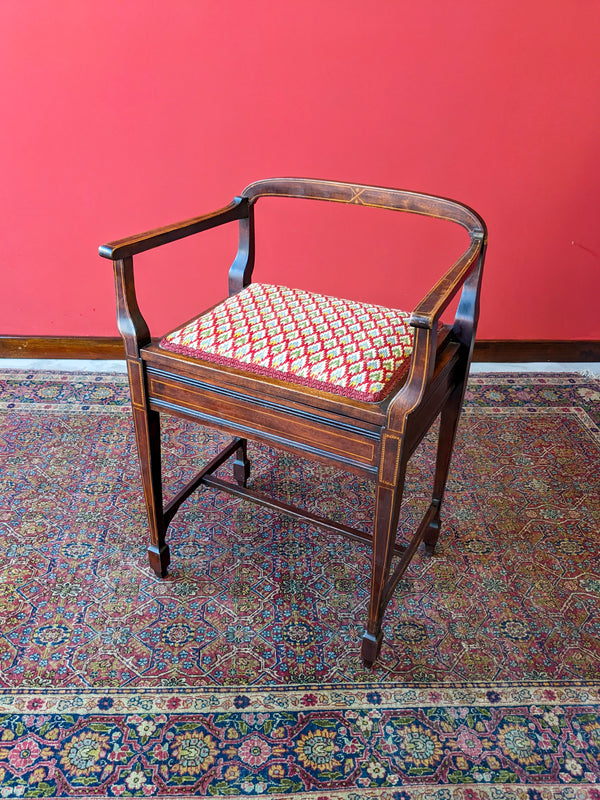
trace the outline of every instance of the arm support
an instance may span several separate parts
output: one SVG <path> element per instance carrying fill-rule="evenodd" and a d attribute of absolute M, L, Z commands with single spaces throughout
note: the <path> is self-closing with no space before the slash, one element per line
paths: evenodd
<path fill-rule="evenodd" d="M 139 309 L 136 296 L 133 267 L 133 259 L 130 257 L 114 261 L 114 271 L 117 311 L 117 325 L 123 339 L 126 358 L 138 358 L 140 349 L 151 341 L 150 332 L 147 324 Z"/>

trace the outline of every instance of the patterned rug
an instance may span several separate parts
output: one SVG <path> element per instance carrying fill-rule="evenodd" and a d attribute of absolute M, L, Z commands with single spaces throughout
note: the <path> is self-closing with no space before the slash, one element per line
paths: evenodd
<path fill-rule="evenodd" d="M 388 608 L 381 658 L 372 673 L 361 668 L 358 655 L 368 592 L 367 547 L 324 534 L 311 526 L 203 488 L 187 501 L 171 527 L 171 575 L 161 582 L 146 566 L 146 531 L 125 376 L 5 371 L 0 382 L 0 797 L 283 797 L 294 793 L 313 800 L 503 798 L 600 798 L 600 689 L 600 540 L 600 381 L 581 375 L 477 375 L 471 381 L 451 473 L 437 557 L 416 556 Z M 251 445 L 252 485 L 346 523 L 368 527 L 374 503 L 373 486 L 361 479 Z M 225 441 L 219 434 L 170 419 L 162 431 L 169 454 L 163 470 L 173 492 Z M 427 504 L 434 439 L 428 436 L 414 457 L 400 530 L 407 530 Z"/>

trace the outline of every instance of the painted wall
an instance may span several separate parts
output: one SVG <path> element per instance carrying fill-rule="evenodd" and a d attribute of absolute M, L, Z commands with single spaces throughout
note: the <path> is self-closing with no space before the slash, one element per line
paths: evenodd
<path fill-rule="evenodd" d="M 487 220 L 491 235 L 479 336 L 486 338 L 600 339 L 600 136 L 600 7 L 595 0 L 419 0 L 306 0 L 302 2 L 178 0 L 4 0 L 0 5 L 2 120 L 0 127 L 2 282 L 0 333 L 15 335 L 115 335 L 111 265 L 95 255 L 101 242 L 195 215 L 224 204 L 254 178 L 281 175 L 303 175 L 403 187 L 456 197 L 475 207 Z M 408 307 L 437 270 L 424 251 L 430 244 L 436 258 L 459 246 L 442 222 L 440 238 L 419 220 L 400 221 L 399 216 L 335 208 L 296 201 L 283 207 L 270 199 L 259 208 L 258 277 Z M 237 232 L 231 227 L 138 259 L 139 294 L 155 335 L 223 296 Z M 399 233 L 407 232 L 406 247 L 399 251 Z"/>

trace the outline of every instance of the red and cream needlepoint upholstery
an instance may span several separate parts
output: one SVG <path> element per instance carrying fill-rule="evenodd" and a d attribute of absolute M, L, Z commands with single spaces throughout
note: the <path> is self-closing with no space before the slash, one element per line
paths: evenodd
<path fill-rule="evenodd" d="M 413 336 L 408 313 L 370 304 L 333 298 L 304 291 L 266 284 L 252 284 L 216 307 L 163 338 L 161 347 L 181 354 L 353 398 L 373 402 L 382 399 L 406 374 L 413 345 Z"/>

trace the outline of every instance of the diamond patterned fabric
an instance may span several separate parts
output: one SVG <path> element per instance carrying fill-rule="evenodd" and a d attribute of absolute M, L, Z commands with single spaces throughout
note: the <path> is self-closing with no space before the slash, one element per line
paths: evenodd
<path fill-rule="evenodd" d="M 372 402 L 382 399 L 406 373 L 413 344 L 413 336 L 408 313 L 370 304 L 334 298 L 299 290 L 267 284 L 252 284 L 213 309 L 163 338 L 160 347 L 178 353 L 358 399 Z"/>

